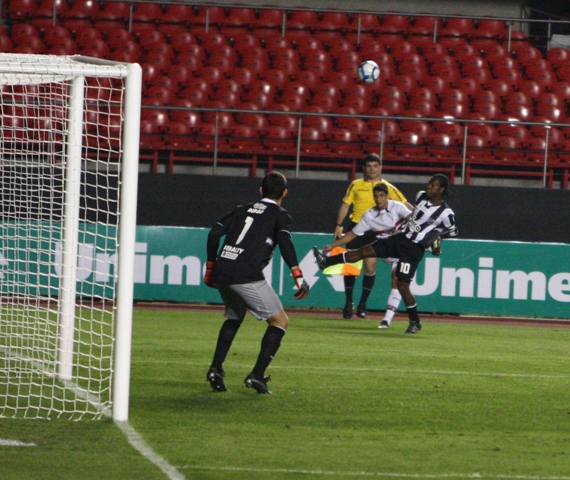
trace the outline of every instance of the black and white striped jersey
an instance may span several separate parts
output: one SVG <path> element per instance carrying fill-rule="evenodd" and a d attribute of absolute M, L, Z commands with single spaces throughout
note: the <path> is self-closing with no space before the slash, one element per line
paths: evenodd
<path fill-rule="evenodd" d="M 416 198 L 416 203 L 412 215 L 405 226 L 403 231 L 406 237 L 427 249 L 441 234 L 448 233 L 450 237 L 454 237 L 458 235 L 458 231 L 455 222 L 455 215 L 452 209 L 447 205 L 445 201 L 438 205 L 434 205 L 426 199 L 426 191 L 420 191 Z"/>

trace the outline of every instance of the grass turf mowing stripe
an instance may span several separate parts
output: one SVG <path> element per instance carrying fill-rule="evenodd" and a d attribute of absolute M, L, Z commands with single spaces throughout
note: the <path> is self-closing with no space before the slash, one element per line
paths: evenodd
<path fill-rule="evenodd" d="M 551 375 L 529 374 L 514 374 L 494 372 L 475 372 L 455 371 L 404 369 L 363 367 L 326 367 L 286 365 L 287 366 L 271 364 L 270 369 L 282 369 L 311 370 L 337 372 L 345 372 L 349 373 L 356 372 L 377 372 L 385 374 L 394 373 L 417 374 L 433 375 L 431 374 L 482 376 L 517 378 L 565 379 L 570 379 L 570 375 Z M 208 368 L 210 364 L 206 362 L 198 362 L 176 361 L 172 360 L 166 361 L 148 359 L 143 362 L 146 364 L 175 364 L 197 366 Z M 247 369 L 251 365 L 238 364 L 232 363 L 232 367 Z"/>
<path fill-rule="evenodd" d="M 454 473 L 420 474 L 393 473 L 383 472 L 351 472 L 312 470 L 279 469 L 259 468 L 221 467 L 196 466 L 186 466 L 178 468 L 184 469 L 219 471 L 245 472 L 256 473 L 280 473 L 291 474 L 314 475 L 324 475 L 348 477 L 410 478 L 427 479 L 440 479 L 444 478 L 451 479 L 455 478 L 462 479 L 494 479 L 517 480 L 570 480 L 569 476 L 545 476 L 493 474 L 471 473 Z"/>

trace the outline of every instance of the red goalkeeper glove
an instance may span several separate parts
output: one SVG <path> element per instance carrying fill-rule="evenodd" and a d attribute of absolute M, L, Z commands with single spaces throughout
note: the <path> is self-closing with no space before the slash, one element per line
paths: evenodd
<path fill-rule="evenodd" d="M 298 289 L 295 295 L 295 299 L 299 300 L 307 296 L 310 288 L 307 282 L 304 280 L 303 275 L 300 269 L 292 270 L 292 275 L 295 281 L 296 286 Z"/>
<path fill-rule="evenodd" d="M 204 282 L 207 286 L 212 288 L 216 288 L 215 282 L 215 278 L 214 269 L 215 262 L 211 261 L 207 261 L 206 264 L 206 270 L 204 276 Z"/>

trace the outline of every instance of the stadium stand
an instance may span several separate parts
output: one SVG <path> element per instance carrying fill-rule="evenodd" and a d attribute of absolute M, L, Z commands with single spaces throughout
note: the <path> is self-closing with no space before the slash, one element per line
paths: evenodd
<path fill-rule="evenodd" d="M 459 170 L 467 184 L 474 175 L 534 178 L 543 175 L 549 187 L 557 179 L 565 189 L 568 182 L 570 131 L 567 127 L 570 110 L 570 50 L 558 47 L 542 51 L 521 31 L 499 18 L 444 17 L 373 12 L 314 11 L 304 8 L 191 6 L 178 4 L 49 0 L 9 0 L 2 5 L 6 26 L 0 30 L 0 50 L 7 52 L 80 54 L 142 64 L 144 74 L 141 158 L 150 160 L 152 172 L 163 162 L 170 173 L 178 163 L 208 163 L 214 152 L 227 163 L 247 165 L 253 175 L 258 169 L 292 165 L 303 169 L 346 170 L 352 179 L 356 173 L 353 163 L 367 151 L 380 151 L 389 165 L 416 173 L 445 168 L 454 178 Z M 381 79 L 371 86 L 358 82 L 356 66 L 365 59 L 373 59 L 380 65 Z"/>

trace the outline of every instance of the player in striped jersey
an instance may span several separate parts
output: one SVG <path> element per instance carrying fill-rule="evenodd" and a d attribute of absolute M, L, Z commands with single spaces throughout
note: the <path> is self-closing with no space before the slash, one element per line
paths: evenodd
<path fill-rule="evenodd" d="M 313 251 L 320 269 L 341 263 L 356 262 L 361 259 L 371 257 L 383 258 L 390 257 L 398 258 L 396 273 L 398 280 L 398 289 L 404 300 L 410 321 L 406 333 L 415 334 L 422 328 L 417 309 L 416 300 L 410 289 L 410 284 L 427 248 L 438 238 L 455 237 L 458 233 L 456 226 L 454 212 L 445 201 L 448 195 L 449 180 L 444 174 L 436 174 L 429 181 L 426 190 L 418 193 L 412 215 L 404 227 L 402 232 L 383 239 L 378 239 L 374 243 L 353 251 L 349 251 L 338 255 L 327 257 L 314 246 Z"/>

